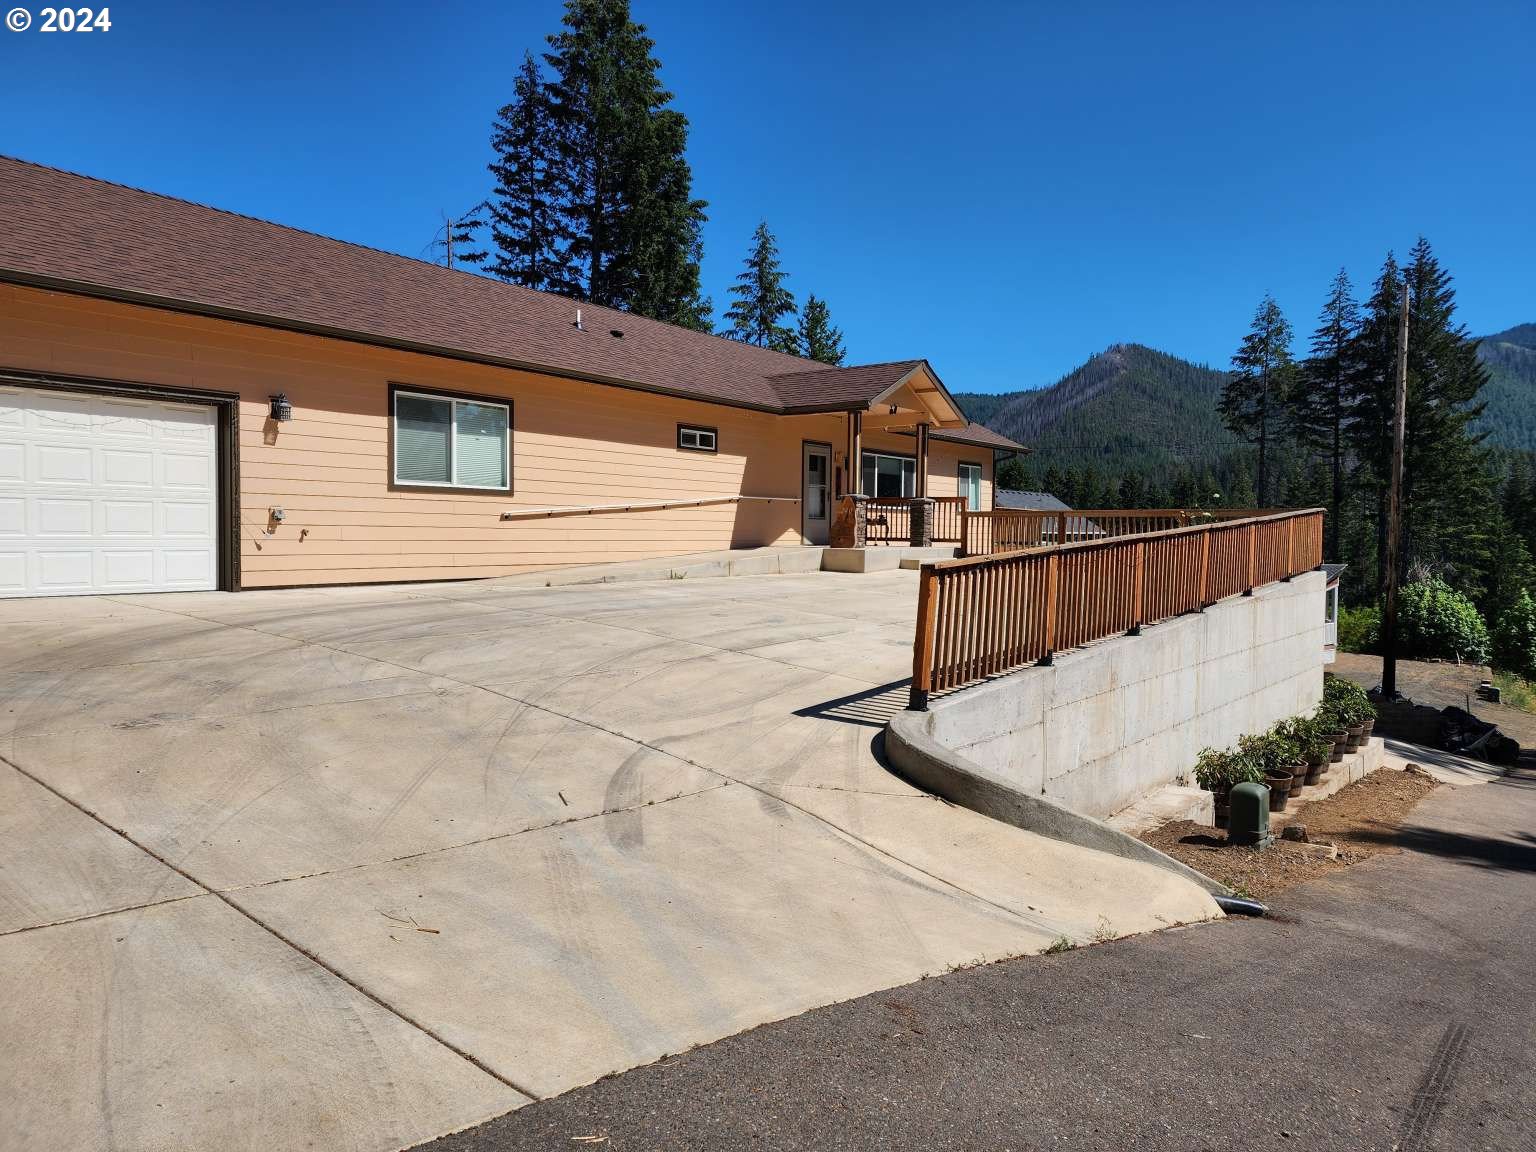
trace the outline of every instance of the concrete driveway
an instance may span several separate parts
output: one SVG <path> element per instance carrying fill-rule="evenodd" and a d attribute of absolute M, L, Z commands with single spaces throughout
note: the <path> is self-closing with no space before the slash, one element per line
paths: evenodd
<path fill-rule="evenodd" d="M 924 796 L 886 772 L 870 749 L 909 669 L 915 574 L 816 574 L 546 588 L 521 580 L 423 586 L 0 602 L 0 1074 L 9 1098 L 0 1148 L 398 1148 L 757 1024 L 969 963 L 1042 950 L 1057 938 L 1133 933 L 1218 914 L 1204 892 L 1165 872 L 1039 838 Z"/>

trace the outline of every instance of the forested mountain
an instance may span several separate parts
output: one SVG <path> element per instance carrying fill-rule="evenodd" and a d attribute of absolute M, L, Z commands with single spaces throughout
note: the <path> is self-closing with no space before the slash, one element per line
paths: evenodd
<path fill-rule="evenodd" d="M 1486 434 L 1489 445 L 1536 452 L 1536 324 L 1522 324 L 1502 332 L 1480 339 L 1478 355 L 1488 369 L 1490 380 L 1481 393 L 1488 407 L 1475 427 Z"/>
<path fill-rule="evenodd" d="M 1035 449 L 1026 462 L 1025 482 L 1061 489 L 1057 494 L 1078 506 L 1118 502 L 1120 485 L 1129 478 L 1149 496 L 1160 491 L 1182 502 L 1208 503 L 1224 487 L 1251 487 L 1250 464 L 1243 446 L 1223 425 L 1216 406 L 1227 374 L 1138 344 L 1113 345 L 1049 387 L 997 395 L 962 393 L 956 397 L 970 418 Z"/>

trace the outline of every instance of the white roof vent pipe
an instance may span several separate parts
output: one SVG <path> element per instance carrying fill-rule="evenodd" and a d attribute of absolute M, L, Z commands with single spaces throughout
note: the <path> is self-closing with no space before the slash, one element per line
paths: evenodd
<path fill-rule="evenodd" d="M 579 331 L 584 331 L 582 312 L 579 308 L 576 311 L 576 317 L 573 326 Z"/>

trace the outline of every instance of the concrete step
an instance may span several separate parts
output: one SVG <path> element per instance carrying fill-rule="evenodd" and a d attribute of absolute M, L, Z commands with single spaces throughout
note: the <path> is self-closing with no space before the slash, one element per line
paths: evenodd
<path fill-rule="evenodd" d="M 854 573 L 863 573 L 921 567 L 921 563 L 956 558 L 959 549 L 953 546 L 918 548 L 907 546 L 878 546 L 862 548 L 826 548 L 823 553 L 821 566 L 823 571 Z"/>
<path fill-rule="evenodd" d="M 1109 825 L 1129 835 L 1137 836 L 1168 823 L 1187 820 L 1206 826 L 1214 826 L 1214 796 L 1201 788 L 1168 785 L 1144 797 L 1135 803 L 1108 818 Z"/>

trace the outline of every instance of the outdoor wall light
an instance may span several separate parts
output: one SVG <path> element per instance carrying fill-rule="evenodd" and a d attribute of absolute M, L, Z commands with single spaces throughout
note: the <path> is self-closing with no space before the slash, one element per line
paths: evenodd
<path fill-rule="evenodd" d="M 269 397 L 270 405 L 270 418 L 278 422 L 288 422 L 292 420 L 293 413 L 291 404 L 284 393 L 279 393 Z"/>

